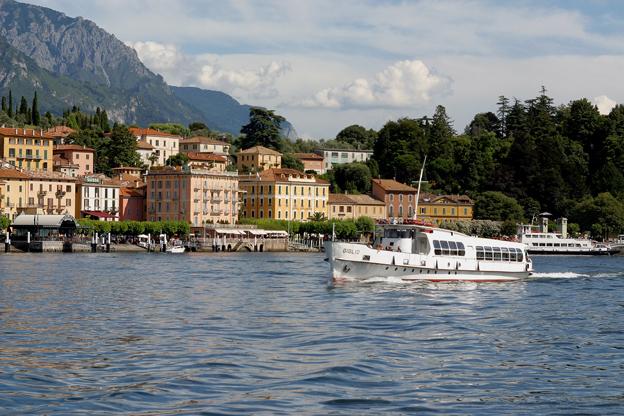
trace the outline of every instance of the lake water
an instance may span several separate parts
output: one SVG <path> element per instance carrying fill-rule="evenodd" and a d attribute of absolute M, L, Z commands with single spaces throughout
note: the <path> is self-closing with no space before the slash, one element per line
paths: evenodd
<path fill-rule="evenodd" d="M 250 253 L 214 255 L 118 254 L 53 255 L 29 254 L 0 254 L 0 414 L 15 414 L 315 414 L 624 414 L 624 257 L 533 257 L 537 277 L 519 283 L 477 284 L 406 284 L 383 281 L 371 284 L 347 284 L 331 288 L 326 285 L 328 266 L 321 254 Z"/>

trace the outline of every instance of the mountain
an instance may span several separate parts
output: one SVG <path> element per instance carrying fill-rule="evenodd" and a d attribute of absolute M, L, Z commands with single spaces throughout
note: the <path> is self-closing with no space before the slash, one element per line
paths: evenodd
<path fill-rule="evenodd" d="M 38 91 L 40 109 L 58 114 L 74 104 L 84 110 L 94 110 L 98 106 L 106 109 L 111 119 L 129 124 L 147 125 L 153 122 L 176 122 L 186 124 L 196 121 L 202 121 L 213 129 L 238 134 L 241 126 L 248 122 L 249 106 L 239 104 L 236 100 L 224 93 L 193 88 L 173 87 L 168 86 L 161 76 L 153 73 L 141 62 L 134 50 L 90 21 L 82 18 L 72 18 L 48 8 L 21 3 L 11 0 L 0 0 L 0 94 L 6 95 L 11 88 L 14 97 L 24 96 L 32 97 L 34 89 Z"/>

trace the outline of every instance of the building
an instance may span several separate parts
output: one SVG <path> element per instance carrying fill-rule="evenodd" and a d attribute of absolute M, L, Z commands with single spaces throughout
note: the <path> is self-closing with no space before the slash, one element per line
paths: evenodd
<path fill-rule="evenodd" d="M 237 168 L 239 172 L 257 172 L 274 168 L 281 168 L 281 162 L 282 154 L 274 150 L 261 146 L 256 146 L 242 150 L 237 153 Z"/>
<path fill-rule="evenodd" d="M 324 171 L 332 169 L 334 165 L 356 162 L 365 162 L 371 158 L 373 151 L 371 150 L 354 150 L 332 149 L 326 150 L 317 150 L 316 153 L 323 157 Z"/>
<path fill-rule="evenodd" d="M 241 211 L 242 217 L 296 220 L 305 221 L 317 214 L 327 218 L 328 214 L 329 183 L 314 176 L 292 169 L 273 168 L 254 174 L 240 175 L 239 180 L 243 196 Z"/>
<path fill-rule="evenodd" d="M 303 168 L 304 172 L 310 171 L 314 171 L 318 174 L 325 174 L 324 161 L 323 157 L 317 154 L 313 153 L 294 153 L 293 157 L 298 160 L 303 164 Z"/>
<path fill-rule="evenodd" d="M 180 136 L 171 134 L 148 128 L 129 128 L 130 132 L 137 138 L 137 141 L 147 143 L 154 147 L 153 152 L 156 157 L 154 163 L 148 162 L 147 164 L 151 166 L 164 166 L 167 159 L 171 156 L 179 153 Z"/>
<path fill-rule="evenodd" d="M 77 165 L 76 176 L 81 176 L 93 174 L 94 170 L 95 156 L 95 150 L 84 146 L 63 144 L 54 146 L 53 151 L 54 156 L 59 155 L 61 159 L 59 160 L 66 160 L 70 164 Z M 56 159 L 54 165 L 56 168 Z"/>
<path fill-rule="evenodd" d="M 78 177 L 79 165 L 70 162 L 59 154 L 53 154 L 53 170 L 61 173 L 67 176 L 72 177 Z"/>
<path fill-rule="evenodd" d="M 237 222 L 239 207 L 239 184 L 237 172 L 221 172 L 188 166 L 182 167 L 170 167 L 152 168 L 145 177 L 147 185 L 147 221 L 175 220 L 186 221 L 196 228 L 210 223 L 222 223 L 233 224 Z"/>
<path fill-rule="evenodd" d="M 95 174 L 82 177 L 78 181 L 76 198 L 79 202 L 76 207 L 75 213 L 76 218 L 89 218 L 107 221 L 119 221 L 119 207 L 120 185 L 119 181 L 109 178 L 101 174 Z"/>
<path fill-rule="evenodd" d="M 3 214 L 13 220 L 19 213 L 34 214 L 59 214 L 72 213 L 76 204 L 75 199 L 76 179 L 64 175 L 57 172 L 35 171 L 27 171 L 15 168 L 10 164 L 5 162 L 0 164 L 0 209 Z"/>
<path fill-rule="evenodd" d="M 146 217 L 146 184 L 141 177 L 142 168 L 128 167 L 113 168 L 113 178 L 119 181 L 120 188 L 119 193 L 119 221 L 145 221 Z"/>
<path fill-rule="evenodd" d="M 156 164 L 158 158 L 155 147 L 147 142 L 141 141 L 137 141 L 137 151 L 144 165 L 148 166 L 152 166 L 152 164 Z"/>
<path fill-rule="evenodd" d="M 53 136 L 41 130 L 28 129 L 22 128 L 0 128 L 0 157 L 6 161 L 19 168 L 30 170 L 53 171 Z"/>
<path fill-rule="evenodd" d="M 231 146 L 229 143 L 206 137 L 200 136 L 193 137 L 180 140 L 180 153 L 187 153 L 191 152 L 202 153 L 212 153 L 223 156 L 229 156 L 229 151 Z"/>
<path fill-rule="evenodd" d="M 218 154 L 206 153 L 188 152 L 186 154 L 189 159 L 188 165 L 195 168 L 201 168 L 217 172 L 222 172 L 226 170 L 227 162 L 227 158 Z"/>
<path fill-rule="evenodd" d="M 330 193 L 328 202 L 329 206 L 329 219 L 352 219 L 354 220 L 363 216 L 369 217 L 375 220 L 386 220 L 386 207 L 383 201 L 378 200 L 366 195 L 331 194 Z"/>
<path fill-rule="evenodd" d="M 383 201 L 386 207 L 386 215 L 388 219 L 397 218 L 410 219 L 414 217 L 415 210 L 417 189 L 405 184 L 389 179 L 372 179 L 372 196 L 376 199 Z"/>
<path fill-rule="evenodd" d="M 54 141 L 54 145 L 65 144 L 68 136 L 76 132 L 75 130 L 69 127 L 65 126 L 56 126 L 47 130 L 47 133 L 52 136 Z"/>
<path fill-rule="evenodd" d="M 419 212 L 418 218 L 428 222 L 439 223 L 443 221 L 452 221 L 471 220 L 473 217 L 473 211 L 474 203 L 467 195 L 446 195 L 420 194 L 418 210 Z"/>

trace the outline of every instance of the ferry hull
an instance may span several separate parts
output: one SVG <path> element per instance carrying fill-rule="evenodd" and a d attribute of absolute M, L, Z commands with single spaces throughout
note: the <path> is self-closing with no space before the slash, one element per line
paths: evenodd
<path fill-rule="evenodd" d="M 405 264 L 399 253 L 381 252 L 386 255 L 379 256 L 380 252 L 362 245 L 357 245 L 346 243 L 329 243 L 326 248 L 329 258 L 332 281 L 365 281 L 377 278 L 386 278 L 399 279 L 407 282 L 411 281 L 436 282 L 502 282 L 515 281 L 529 277 L 532 270 L 514 270 L 506 271 L 490 269 L 478 262 L 458 261 L 446 268 L 448 263 L 442 265 L 436 260 L 422 261 L 409 261 Z M 361 261 L 361 257 L 370 255 L 374 259 L 376 253 L 378 259 L 371 261 Z"/>
<path fill-rule="evenodd" d="M 581 255 L 592 256 L 611 255 L 618 254 L 621 250 L 618 248 L 611 248 L 607 250 L 580 250 L 576 251 L 572 250 L 568 251 L 558 251 L 550 250 L 552 251 L 541 250 L 537 250 L 529 248 L 528 253 L 532 255 L 569 255 L 576 256 Z"/>

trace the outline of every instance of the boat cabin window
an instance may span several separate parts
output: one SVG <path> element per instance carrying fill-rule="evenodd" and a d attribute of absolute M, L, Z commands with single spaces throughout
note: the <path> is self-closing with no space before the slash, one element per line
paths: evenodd
<path fill-rule="evenodd" d="M 476 246 L 476 259 L 481 260 L 504 261 L 508 261 L 519 262 L 523 261 L 524 255 L 522 250 L 517 248 L 509 247 L 498 247 Z"/>
<path fill-rule="evenodd" d="M 465 256 L 465 247 L 463 243 L 454 241 L 437 240 L 433 240 L 434 251 L 436 255 L 464 256 Z"/>
<path fill-rule="evenodd" d="M 420 237 L 415 238 L 412 243 L 412 253 L 419 254 L 428 254 L 430 250 L 427 238 L 423 236 L 418 236 Z"/>
<path fill-rule="evenodd" d="M 412 238 L 413 236 L 412 230 L 403 230 L 397 229 L 391 228 L 393 229 L 385 229 L 384 232 L 384 238 L 391 238 L 395 239 L 400 238 Z"/>

